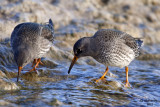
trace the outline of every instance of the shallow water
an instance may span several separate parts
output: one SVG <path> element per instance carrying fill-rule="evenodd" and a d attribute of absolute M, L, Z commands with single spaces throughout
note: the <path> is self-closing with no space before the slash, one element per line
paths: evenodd
<path fill-rule="evenodd" d="M 24 78 L 17 84 L 22 88 L 17 91 L 10 91 L 0 92 L 0 99 L 6 102 L 11 106 L 18 106 L 16 105 L 25 106 L 96 106 L 104 106 L 108 105 L 113 106 L 125 106 L 123 105 L 130 106 L 160 106 L 160 76 L 159 78 L 160 72 L 160 61 L 142 61 L 134 60 L 129 67 L 129 81 L 133 88 L 124 88 L 123 83 L 121 82 L 125 81 L 125 75 L 124 68 L 120 69 L 115 67 L 109 67 L 109 73 L 112 72 L 112 75 L 106 76 L 106 81 L 101 82 L 96 84 L 94 79 L 98 79 L 103 73 L 105 69 L 105 66 L 98 63 L 94 65 L 75 64 L 69 76 L 67 72 L 70 62 L 62 61 L 57 62 L 57 66 L 51 67 L 39 66 L 38 70 L 40 74 L 30 78 Z M 7 70 L 16 72 L 17 70 L 15 65 L 10 65 L 6 67 Z M 23 69 L 23 74 L 31 67 L 28 65 Z M 16 82 L 16 78 L 11 78 L 11 80 Z"/>

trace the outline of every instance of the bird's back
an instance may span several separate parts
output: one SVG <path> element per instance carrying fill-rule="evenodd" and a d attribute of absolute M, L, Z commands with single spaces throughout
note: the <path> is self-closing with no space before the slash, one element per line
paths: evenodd
<path fill-rule="evenodd" d="M 49 23 L 45 24 L 32 23 L 30 22 L 26 23 L 22 23 L 16 26 L 13 31 L 11 35 L 11 44 L 13 51 L 19 51 L 19 49 L 25 49 L 26 47 L 29 48 L 30 52 L 33 52 L 30 54 L 32 54 L 36 57 L 34 58 L 38 57 L 38 58 L 43 56 L 49 49 L 51 46 L 53 42 L 54 37 L 53 33 L 54 34 L 53 24 L 50 18 Z"/>
<path fill-rule="evenodd" d="M 18 46 L 22 46 L 24 43 L 24 45 L 27 44 L 33 45 L 34 41 L 36 41 L 36 40 L 40 33 L 40 29 L 39 24 L 35 23 L 22 23 L 18 25 L 14 28 L 14 29 L 11 35 L 11 42 L 12 48 L 17 48 Z"/>
<path fill-rule="evenodd" d="M 128 34 L 117 30 L 111 29 L 102 29 L 98 31 L 97 31 L 93 37 L 96 41 L 95 47 L 99 47 L 99 55 L 96 56 L 98 57 L 95 57 L 99 62 L 107 64 L 107 65 L 120 67 L 127 66 L 135 57 L 139 55 L 139 49 L 142 43 L 143 42 L 139 39 L 136 39 L 131 36 Z"/>
<path fill-rule="evenodd" d="M 132 36 L 124 32 L 118 30 L 112 29 L 102 29 L 98 31 L 97 31 L 93 37 L 96 38 L 97 42 L 99 42 L 99 46 L 100 44 L 104 45 L 105 48 L 105 45 L 112 44 L 114 44 L 119 41 L 119 42 L 124 44 L 125 45 L 129 47 L 134 51 L 136 56 L 140 55 L 139 54 L 139 49 L 141 46 L 143 42 L 143 41 L 140 40 L 140 39 L 132 37 Z"/>

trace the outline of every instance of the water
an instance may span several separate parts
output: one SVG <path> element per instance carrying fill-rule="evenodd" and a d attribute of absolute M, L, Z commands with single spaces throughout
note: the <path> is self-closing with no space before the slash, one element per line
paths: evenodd
<path fill-rule="evenodd" d="M 27 78 L 22 76 L 22 80 L 18 84 L 22 89 L 15 91 L 6 91 L 0 92 L 0 98 L 3 102 L 8 103 L 5 105 L 12 106 L 108 106 L 156 106 L 160 106 L 160 76 L 159 78 L 160 72 L 160 61 L 152 60 L 148 61 L 144 61 L 134 60 L 129 67 L 129 81 L 133 88 L 124 88 L 123 83 L 121 82 L 125 81 L 125 73 L 124 68 L 120 69 L 115 67 L 109 67 L 109 74 L 111 71 L 113 75 L 106 76 L 106 81 L 95 84 L 95 79 L 98 79 L 104 73 L 105 67 L 104 65 L 97 63 L 94 65 L 79 64 L 75 64 L 69 76 L 67 73 L 70 63 L 69 61 L 57 61 L 57 66 L 52 67 L 40 66 L 38 70 L 40 74 L 39 77 L 36 73 L 33 77 Z M 11 71 L 11 70 L 16 73 L 17 70 L 15 65 L 10 65 L 5 68 Z M 30 69 L 30 65 L 27 65 L 23 72 L 24 75 L 27 71 L 27 69 Z M 10 79 L 15 82 L 17 81 L 15 77 Z M 80 58 L 79 61 L 84 60 Z"/>

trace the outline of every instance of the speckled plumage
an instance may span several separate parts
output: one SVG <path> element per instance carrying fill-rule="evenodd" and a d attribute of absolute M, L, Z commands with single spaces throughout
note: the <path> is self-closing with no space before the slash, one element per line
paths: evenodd
<path fill-rule="evenodd" d="M 99 62 L 105 65 L 106 65 L 106 70 L 102 77 L 95 82 L 97 82 L 100 80 L 104 79 L 104 78 L 107 73 L 109 69 L 108 66 L 114 66 L 119 67 L 121 68 L 126 67 L 126 87 L 130 86 L 128 79 L 128 66 L 133 59 L 139 55 L 139 49 L 141 46 L 143 41 L 142 41 L 139 39 L 134 38 L 130 35 L 124 32 L 112 29 L 102 29 L 98 31 L 91 37 L 85 37 L 78 40 L 75 44 L 73 48 L 74 53 L 74 57 L 68 71 L 69 74 L 74 64 L 77 60 L 78 58 L 86 56 L 90 56 L 97 60 Z"/>
<path fill-rule="evenodd" d="M 98 31 L 91 37 L 86 37 L 82 38 L 75 43 L 74 48 L 74 52 L 76 55 L 77 51 L 77 46 L 79 49 L 79 46 L 83 47 L 85 45 L 86 49 L 82 56 L 90 56 L 97 60 L 97 61 L 106 65 L 107 66 L 116 66 L 121 68 L 125 66 L 128 66 L 131 61 L 136 57 L 139 55 L 139 49 L 142 43 L 143 42 L 139 39 L 136 39 L 131 36 L 128 34 L 121 31 L 116 30 L 112 29 L 102 29 Z"/>
<path fill-rule="evenodd" d="M 96 59 L 99 62 L 104 64 L 108 66 L 116 66 L 121 68 L 125 66 L 128 66 L 131 61 L 136 57 L 139 55 L 139 49 L 141 45 L 142 41 L 138 39 L 133 38 L 133 37 L 128 34 L 117 30 L 111 29 L 102 29 L 98 31 L 97 31 L 93 37 L 90 38 L 94 38 L 90 40 L 94 42 L 92 45 L 93 47 L 97 47 L 96 50 L 97 55 L 94 54 L 92 57 Z"/>
<path fill-rule="evenodd" d="M 14 55 L 14 58 L 18 66 L 21 66 L 22 68 L 27 64 L 35 59 L 41 58 L 42 57 L 48 52 L 53 43 L 54 37 L 54 32 L 52 20 L 50 18 L 49 23 L 45 24 L 41 24 L 29 22 L 27 23 L 22 23 L 16 26 L 13 31 L 11 35 L 11 44 Z"/>

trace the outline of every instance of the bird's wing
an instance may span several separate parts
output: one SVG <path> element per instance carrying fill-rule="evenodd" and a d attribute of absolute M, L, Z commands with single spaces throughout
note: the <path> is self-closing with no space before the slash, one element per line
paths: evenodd
<path fill-rule="evenodd" d="M 54 34 L 51 29 L 50 29 L 47 27 L 42 27 L 40 33 L 41 36 L 50 41 L 53 41 L 54 39 Z"/>
<path fill-rule="evenodd" d="M 142 43 L 142 41 L 140 39 L 134 38 L 130 35 L 124 32 L 118 30 L 112 29 L 102 29 L 98 31 L 94 34 L 94 36 L 92 37 L 97 38 L 95 39 L 99 42 L 97 43 L 102 43 L 104 45 L 105 43 L 108 47 L 108 43 L 110 44 L 114 43 L 113 44 L 117 41 L 121 42 L 120 41 L 129 47 L 135 52 L 135 56 L 138 56 L 139 54 L 139 49 Z"/>
<path fill-rule="evenodd" d="M 54 27 L 53 23 L 51 19 L 49 19 L 49 23 L 44 25 L 42 25 L 40 29 L 42 29 L 40 31 L 40 35 L 44 37 L 46 39 L 53 42 L 54 38 L 54 28 L 52 27 Z"/>
<path fill-rule="evenodd" d="M 123 32 L 113 29 L 102 29 L 98 31 L 94 34 L 94 36 L 93 37 L 98 39 L 102 42 L 110 42 L 118 39 L 118 37 L 119 39 L 121 34 L 122 36 Z"/>
<path fill-rule="evenodd" d="M 133 49 L 134 53 L 135 51 L 135 56 L 138 56 L 139 54 L 139 49 L 141 46 L 143 42 L 143 41 L 138 38 L 135 38 L 126 33 L 123 33 L 120 38 L 121 39 L 125 42 L 124 43 L 132 49 Z"/>
<path fill-rule="evenodd" d="M 16 39 L 17 32 L 19 31 L 24 24 L 25 23 L 20 23 L 22 24 L 18 24 L 14 29 L 11 35 L 11 46 L 13 43 L 14 39 Z"/>
<path fill-rule="evenodd" d="M 18 48 L 20 45 L 20 47 L 25 46 L 25 44 L 33 45 L 31 44 L 35 42 L 29 42 L 32 41 L 36 41 L 38 36 L 39 36 L 39 30 L 40 32 L 39 28 L 39 24 L 35 23 L 27 22 L 28 23 L 24 23 L 17 25 L 12 33 L 11 38 L 11 46 L 14 48 Z"/>

